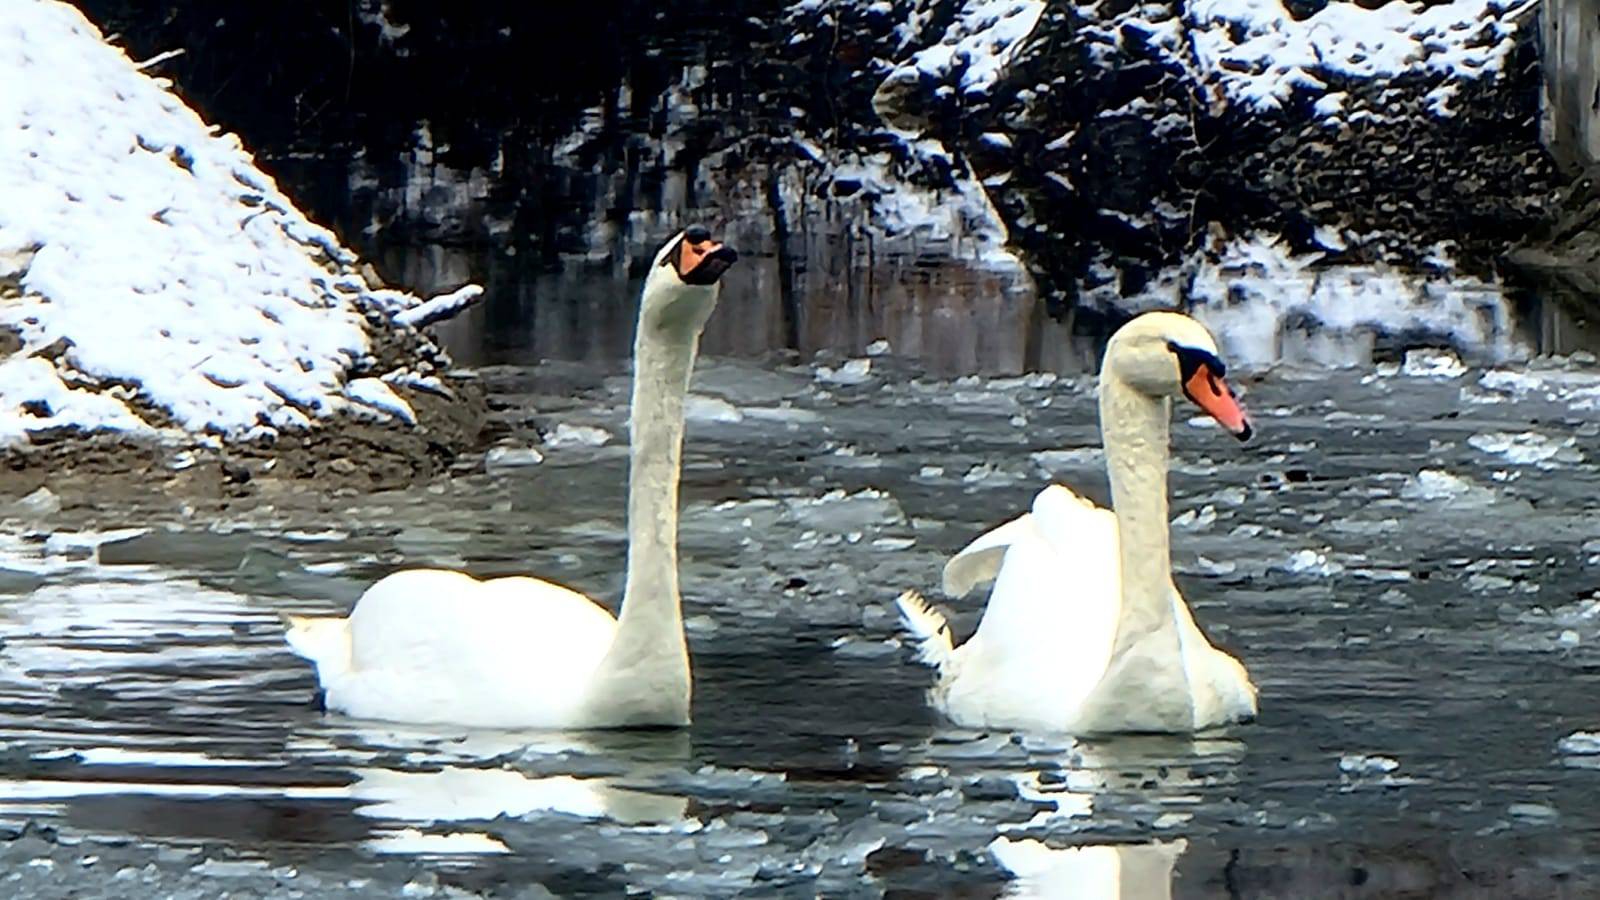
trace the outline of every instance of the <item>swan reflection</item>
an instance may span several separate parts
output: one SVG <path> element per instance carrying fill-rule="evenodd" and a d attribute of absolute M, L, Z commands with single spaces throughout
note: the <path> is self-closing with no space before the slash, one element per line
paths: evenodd
<path fill-rule="evenodd" d="M 402 755 L 405 767 L 372 765 L 355 768 L 345 795 L 357 802 L 356 815 L 383 823 L 365 844 L 375 850 L 393 853 L 506 853 L 505 846 L 475 825 L 502 817 L 519 818 L 548 814 L 607 820 L 624 825 L 670 824 L 685 819 L 687 798 L 623 786 L 680 765 L 689 757 L 688 736 L 681 732 L 584 734 L 479 730 L 443 732 L 407 726 L 343 721 L 337 727 L 300 736 L 300 753 L 323 751 L 375 761 Z"/>
<path fill-rule="evenodd" d="M 1014 840 L 1003 836 L 990 844 L 989 850 L 996 860 L 1014 879 L 1004 896 L 1016 898 L 1076 898 L 1080 900 L 1166 900 L 1171 897 L 1172 876 L 1175 864 L 1186 848 L 1186 842 L 1180 839 L 1139 844 L 1118 844 L 1052 848 L 1035 839 Z"/>
<path fill-rule="evenodd" d="M 1053 831 L 1068 831 L 1067 840 L 1081 840 L 1085 823 L 1121 827 L 1175 829 L 1188 822 L 1208 791 L 1237 782 L 1235 768 L 1244 756 L 1245 744 L 1224 736 L 1127 735 L 1084 740 L 1035 736 L 1017 737 L 1015 747 L 1029 757 L 1029 771 L 1012 773 L 1020 799 L 1050 805 L 1026 822 L 1003 827 L 987 848 L 995 862 L 1014 877 L 1006 896 L 1096 898 L 1131 900 L 1170 897 L 1173 868 L 1187 845 L 1182 838 L 1126 843 L 1051 847 L 1045 842 Z"/>

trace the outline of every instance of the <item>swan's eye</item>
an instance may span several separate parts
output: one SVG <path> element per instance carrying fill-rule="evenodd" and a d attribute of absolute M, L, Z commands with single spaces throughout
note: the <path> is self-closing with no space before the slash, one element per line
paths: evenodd
<path fill-rule="evenodd" d="M 1181 344 L 1174 341 L 1167 341 L 1167 347 L 1177 358 L 1180 368 L 1180 380 L 1187 384 L 1197 371 L 1204 367 L 1217 379 L 1226 376 L 1226 366 L 1221 360 L 1209 351 Z"/>

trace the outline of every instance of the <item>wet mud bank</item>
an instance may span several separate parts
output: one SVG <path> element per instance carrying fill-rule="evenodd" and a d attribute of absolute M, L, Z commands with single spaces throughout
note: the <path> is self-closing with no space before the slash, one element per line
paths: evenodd
<path fill-rule="evenodd" d="M 65 428 L 30 435 L 26 441 L 0 447 L 0 502 L 21 502 L 23 509 L 64 505 L 108 508 L 202 504 L 226 507 L 258 495 L 298 491 L 310 484 L 335 494 L 401 488 L 459 470 L 461 465 L 481 465 L 482 437 L 490 406 L 481 382 L 463 372 L 432 389 L 397 387 L 395 392 L 409 403 L 416 415 L 415 424 L 344 415 L 319 423 L 315 429 L 281 431 L 268 439 L 198 445 L 176 434 L 166 440 Z"/>

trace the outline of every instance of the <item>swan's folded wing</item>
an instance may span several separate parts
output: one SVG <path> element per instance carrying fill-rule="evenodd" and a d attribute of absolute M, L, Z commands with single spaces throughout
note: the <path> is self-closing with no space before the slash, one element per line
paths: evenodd
<path fill-rule="evenodd" d="M 354 666 L 358 669 L 402 669 L 422 671 L 466 671 L 485 666 L 531 671 L 539 669 L 570 673 L 592 667 L 608 646 L 615 624 L 610 614 L 576 592 L 542 580 L 523 577 L 478 580 L 459 572 L 440 570 L 404 570 L 381 579 L 365 593 L 350 616 Z"/>
<path fill-rule="evenodd" d="M 953 597 L 963 596 L 978 586 L 993 581 L 999 573 L 1007 548 L 1033 534 L 1034 528 L 1031 514 L 1024 514 L 983 534 L 971 542 L 948 561 L 943 570 L 943 589 L 946 595 Z"/>
<path fill-rule="evenodd" d="M 1085 536 L 1101 539 L 1105 528 L 1115 528 L 1115 520 L 1110 511 L 1099 506 L 1062 485 L 1052 484 L 1036 495 L 1031 508 L 1039 532 L 1054 542 L 1071 542 Z"/>

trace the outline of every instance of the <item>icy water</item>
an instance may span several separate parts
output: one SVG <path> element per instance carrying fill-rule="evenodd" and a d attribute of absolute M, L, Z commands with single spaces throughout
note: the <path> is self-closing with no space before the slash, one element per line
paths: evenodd
<path fill-rule="evenodd" d="M 1015 514 L 1053 477 L 1106 500 L 1090 377 L 935 380 L 887 357 L 797 366 L 709 361 L 698 374 L 691 408 L 682 536 L 687 624 L 696 668 L 695 723 L 689 730 L 617 734 L 460 733 L 356 722 L 318 712 L 310 672 L 282 647 L 278 612 L 344 612 L 371 580 L 403 564 L 463 566 L 480 575 L 539 572 L 615 604 L 622 578 L 626 376 L 619 368 L 565 363 L 484 371 L 498 398 L 498 444 L 478 471 L 405 494 L 294 497 L 225 519 L 129 523 L 112 511 L 11 512 L 0 556 L 0 821 L 38 824 L 0 849 L 6 894 L 97 896 L 445 896 L 944 896 L 1590 896 L 1600 886 L 1600 735 L 1600 674 L 1600 372 L 1589 358 L 1465 372 L 1449 358 L 1414 355 L 1403 369 L 1270 369 L 1240 378 L 1260 436 L 1244 446 L 1182 409 L 1175 420 L 1172 480 L 1176 577 L 1207 633 L 1246 662 L 1262 690 L 1259 721 L 1195 738 L 1072 739 L 964 731 L 939 722 L 922 700 L 931 677 L 897 640 L 892 598 L 907 585 L 935 591 L 942 559 L 979 532 Z M 982 607 L 976 599 L 942 603 L 966 635 Z"/>

